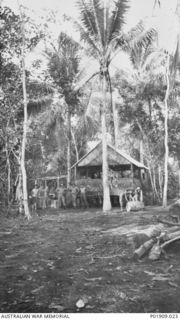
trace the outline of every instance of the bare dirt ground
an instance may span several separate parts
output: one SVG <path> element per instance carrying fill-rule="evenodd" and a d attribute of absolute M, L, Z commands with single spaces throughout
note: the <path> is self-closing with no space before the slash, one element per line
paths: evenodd
<path fill-rule="evenodd" d="M 159 207 L 149 207 L 143 212 L 121 214 L 117 209 L 105 215 L 99 210 L 67 210 L 61 211 L 51 210 L 44 212 L 40 211 L 39 217 L 35 217 L 29 222 L 21 218 L 1 218 L 0 237 L 0 312 L 58 312 L 73 313 L 77 312 L 96 313 L 135 313 L 158 312 L 180 312 L 180 246 L 178 242 L 169 248 L 167 252 L 168 256 L 153 262 L 146 257 L 138 261 L 133 260 L 133 246 L 128 240 L 128 234 L 133 230 L 146 228 L 155 223 L 152 216 L 163 213 Z M 84 300 L 84 308 L 78 308 L 76 304 L 79 299 Z"/>

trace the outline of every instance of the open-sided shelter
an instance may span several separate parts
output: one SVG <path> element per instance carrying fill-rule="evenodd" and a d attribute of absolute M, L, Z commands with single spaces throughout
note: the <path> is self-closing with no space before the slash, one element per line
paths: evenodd
<path fill-rule="evenodd" d="M 143 182 L 146 178 L 146 173 L 148 169 L 144 164 L 136 160 L 124 152 L 116 148 L 108 143 L 107 147 L 108 157 L 108 163 L 109 167 L 112 171 L 117 173 L 119 178 L 119 184 L 123 188 L 134 188 L 138 186 L 142 186 Z M 102 175 L 102 142 L 99 142 L 96 146 L 87 153 L 77 162 L 71 167 L 75 169 L 76 182 L 81 185 L 81 181 L 88 181 L 88 184 L 92 179 L 94 180 L 101 179 Z"/>

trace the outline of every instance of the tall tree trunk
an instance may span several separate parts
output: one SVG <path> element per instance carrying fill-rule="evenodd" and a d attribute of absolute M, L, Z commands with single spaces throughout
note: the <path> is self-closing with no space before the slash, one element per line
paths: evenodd
<path fill-rule="evenodd" d="M 158 177 L 159 185 L 160 199 L 162 200 L 163 195 L 162 184 L 162 179 L 163 181 L 162 176 L 162 172 L 161 167 L 162 166 L 158 165 Z"/>
<path fill-rule="evenodd" d="M 165 135 L 164 140 L 165 152 L 164 171 L 164 179 L 163 198 L 163 204 L 162 202 L 163 207 L 167 207 L 167 199 L 168 181 L 168 160 L 169 156 L 168 139 L 168 101 L 170 88 L 169 77 L 169 63 L 170 57 L 168 52 L 167 56 L 166 69 L 166 81 L 167 85 L 165 97 L 164 102 L 164 123 Z"/>
<path fill-rule="evenodd" d="M 154 186 L 153 177 L 152 173 L 151 162 L 148 162 L 149 172 L 148 170 L 150 179 L 153 195 L 153 201 L 155 201 L 156 197 Z"/>
<path fill-rule="evenodd" d="M 10 200 L 11 188 L 11 169 L 9 156 L 8 147 L 8 143 L 6 138 L 5 149 L 6 155 L 7 171 L 8 176 L 7 179 L 7 195 L 8 207 L 8 211 L 9 209 Z"/>
<path fill-rule="evenodd" d="M 71 133 L 74 144 L 76 156 L 76 162 L 80 161 L 79 160 L 79 154 L 77 146 L 77 144 L 76 140 L 75 135 L 72 129 L 71 128 Z M 77 175 L 77 166 L 75 166 L 74 169 L 74 179 L 76 179 Z"/>
<path fill-rule="evenodd" d="M 23 131 L 22 145 L 21 154 L 21 169 L 22 175 L 23 195 L 23 202 L 26 219 L 27 217 L 28 221 L 31 217 L 28 205 L 28 201 L 27 184 L 27 178 L 25 164 L 25 154 L 27 138 L 27 99 L 26 84 L 25 65 L 25 51 L 24 53 L 25 47 L 25 38 L 24 40 L 25 34 L 24 25 L 23 16 L 21 12 L 20 5 L 19 7 L 21 15 L 22 23 L 22 37 L 23 41 L 22 46 L 22 82 L 23 90 L 24 108 L 24 112 Z"/>
<path fill-rule="evenodd" d="M 115 98 L 114 100 L 112 96 L 112 106 L 113 114 L 114 130 L 114 136 L 115 148 L 119 147 L 118 146 L 118 111 L 117 113 Z"/>
<path fill-rule="evenodd" d="M 154 165 L 152 165 L 153 179 L 154 189 L 156 197 L 159 203 L 160 199 L 159 194 L 157 188 L 156 177 L 156 173 Z"/>
<path fill-rule="evenodd" d="M 107 211 L 111 210 L 110 192 L 109 188 L 108 173 L 108 163 L 107 144 L 107 137 L 106 118 L 106 93 L 107 87 L 106 78 L 104 74 L 102 81 L 103 101 L 103 103 L 101 115 L 102 137 L 102 165 L 103 185 L 103 212 L 107 212 Z"/>
<path fill-rule="evenodd" d="M 71 116 L 70 107 L 71 106 L 67 105 L 67 124 L 68 136 L 67 153 L 67 186 L 68 188 L 71 182 Z"/>
<path fill-rule="evenodd" d="M 76 160 L 78 163 L 79 159 L 79 154 L 77 146 L 77 144 L 76 140 L 75 135 L 72 129 L 71 128 L 71 133 L 74 145 L 76 157 Z"/>
<path fill-rule="evenodd" d="M 151 126 L 152 120 L 152 107 L 151 98 L 148 98 L 148 102 L 149 112 L 149 123 Z"/>
<path fill-rule="evenodd" d="M 144 154 L 143 145 L 143 141 L 141 138 L 139 148 L 140 157 L 140 161 L 143 165 L 144 163 Z M 143 181 L 143 172 L 141 169 L 140 172 L 141 181 Z"/>

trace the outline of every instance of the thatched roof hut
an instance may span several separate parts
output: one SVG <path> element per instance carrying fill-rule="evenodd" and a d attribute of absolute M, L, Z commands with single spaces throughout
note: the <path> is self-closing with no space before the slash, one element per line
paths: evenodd
<path fill-rule="evenodd" d="M 108 161 L 109 167 L 120 167 L 132 165 L 140 169 L 148 169 L 144 164 L 138 161 L 127 154 L 123 151 L 115 148 L 115 147 L 108 143 L 107 147 L 108 155 Z M 87 153 L 77 162 L 72 166 L 72 168 L 77 167 L 75 168 L 92 167 L 97 167 L 102 166 L 102 142 L 100 141 L 96 146 Z"/>
<path fill-rule="evenodd" d="M 107 147 L 108 157 L 108 163 L 110 170 L 109 174 L 112 176 L 114 175 L 118 181 L 119 187 L 126 188 L 135 188 L 142 185 L 142 180 L 146 178 L 145 172 L 148 168 L 142 163 L 133 158 L 127 154 L 125 152 L 115 148 L 115 147 L 108 143 Z M 97 189 L 102 190 L 102 181 L 101 177 L 102 173 L 102 142 L 100 142 L 86 154 L 77 162 L 71 167 L 75 169 L 75 178 L 77 185 L 88 185 L 90 189 Z M 111 194 L 116 194 L 116 191 L 111 190 Z"/>

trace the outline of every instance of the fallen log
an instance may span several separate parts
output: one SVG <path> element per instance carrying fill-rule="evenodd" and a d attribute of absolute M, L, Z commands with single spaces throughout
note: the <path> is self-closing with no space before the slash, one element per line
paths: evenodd
<path fill-rule="evenodd" d="M 178 231 L 170 233 L 164 232 L 164 235 L 162 232 L 162 235 L 160 235 L 159 239 L 161 239 L 161 241 L 167 241 L 173 239 L 177 238 L 175 237 L 180 237 L 180 230 L 178 230 Z"/>
<path fill-rule="evenodd" d="M 134 258 L 141 258 L 144 254 L 148 252 L 154 244 L 156 240 L 155 238 L 153 239 L 151 239 L 147 241 L 143 244 L 137 249 L 134 252 Z"/>
<path fill-rule="evenodd" d="M 160 249 L 163 249 L 170 244 L 178 240 L 180 240 L 180 235 L 176 237 L 163 243 L 160 247 L 162 248 Z"/>
<path fill-rule="evenodd" d="M 149 253 L 149 259 L 152 260 L 157 260 L 160 256 L 162 252 L 161 246 L 159 245 L 159 241 L 158 239 L 157 243 L 154 244 L 151 249 Z"/>
<path fill-rule="evenodd" d="M 159 241 L 155 244 L 153 246 L 150 251 L 149 255 L 149 259 L 152 260 L 158 260 L 161 254 L 163 253 L 165 254 L 164 248 L 170 244 L 178 240 L 180 240 L 180 233 L 179 231 L 179 236 L 174 237 L 171 239 L 165 242 L 161 245 L 159 245 Z M 173 236 L 173 234 L 170 235 Z"/>

